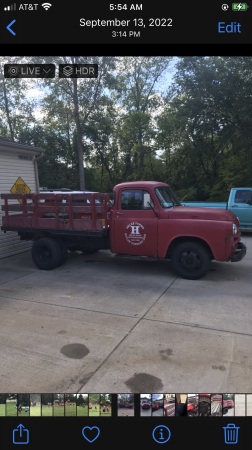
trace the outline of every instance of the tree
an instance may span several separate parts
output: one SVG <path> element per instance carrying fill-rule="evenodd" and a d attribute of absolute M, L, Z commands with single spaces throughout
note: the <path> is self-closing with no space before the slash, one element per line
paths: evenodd
<path fill-rule="evenodd" d="M 220 200 L 225 198 L 231 187 L 240 182 L 245 183 L 252 178 L 244 176 L 244 171 L 247 175 L 245 159 L 252 159 L 251 146 L 251 118 L 249 113 L 252 91 L 251 86 L 251 58 L 238 58 L 208 57 L 202 58 L 194 57 L 192 58 L 181 58 L 177 65 L 177 72 L 174 83 L 166 100 L 166 107 L 159 123 L 159 136 L 164 136 L 167 130 L 170 129 L 169 153 L 168 157 L 171 167 L 171 173 L 177 173 L 177 186 L 181 193 L 190 193 L 200 199 Z M 167 159 L 167 150 L 164 148 L 163 159 Z M 239 176 L 236 168 L 239 167 Z"/>
<path fill-rule="evenodd" d="M 98 64 L 98 78 L 57 78 L 46 81 L 47 87 L 50 87 L 50 94 L 45 97 L 44 105 L 49 113 L 49 116 L 53 117 L 57 120 L 59 112 L 61 116 L 65 114 L 65 109 L 67 112 L 69 125 L 67 130 L 66 137 L 73 147 L 74 143 L 76 144 L 79 178 L 79 187 L 82 191 L 86 188 L 84 168 L 84 164 L 86 143 L 85 128 L 88 124 L 88 120 L 97 109 L 106 89 L 110 86 L 115 62 L 115 57 L 65 57 L 61 58 L 54 58 L 54 63 L 63 64 Z M 60 108 L 55 109 L 55 102 Z"/>
<path fill-rule="evenodd" d="M 143 179 L 148 171 L 146 171 L 147 166 L 156 156 L 154 144 L 156 132 L 155 125 L 155 116 L 158 110 L 162 105 L 161 95 L 156 90 L 157 84 L 168 69 L 170 62 L 170 57 L 127 57 L 120 60 L 118 66 L 117 89 L 117 96 L 114 101 L 120 101 L 121 107 L 116 135 L 122 158 L 123 165 L 122 176 L 123 180 L 132 179 Z"/>
<path fill-rule="evenodd" d="M 27 94 L 32 84 L 30 80 L 15 78 L 5 78 L 3 69 L 5 61 L 6 63 L 10 63 L 9 58 L 2 62 L 0 69 L 0 133 L 1 137 L 8 139 L 12 141 L 19 140 L 20 133 L 25 129 L 27 129 L 34 120 L 33 109 L 34 111 L 34 102 L 29 98 Z M 26 58 L 12 58 L 11 60 L 13 64 L 27 62 Z"/>

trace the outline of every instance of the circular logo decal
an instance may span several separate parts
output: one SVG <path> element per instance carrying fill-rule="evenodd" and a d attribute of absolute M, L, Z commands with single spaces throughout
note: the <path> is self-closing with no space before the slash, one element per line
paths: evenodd
<path fill-rule="evenodd" d="M 145 241 L 146 235 L 144 232 L 144 226 L 141 224 L 137 222 L 133 222 L 126 226 L 126 231 L 125 235 L 126 241 L 132 245 L 141 245 Z"/>

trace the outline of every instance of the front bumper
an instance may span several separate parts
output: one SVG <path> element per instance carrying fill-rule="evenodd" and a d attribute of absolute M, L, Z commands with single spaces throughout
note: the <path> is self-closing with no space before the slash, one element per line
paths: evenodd
<path fill-rule="evenodd" d="M 242 260 L 246 254 L 247 250 L 246 245 L 244 243 L 240 242 L 238 242 L 235 252 L 231 257 L 230 261 L 233 262 L 237 262 Z"/>

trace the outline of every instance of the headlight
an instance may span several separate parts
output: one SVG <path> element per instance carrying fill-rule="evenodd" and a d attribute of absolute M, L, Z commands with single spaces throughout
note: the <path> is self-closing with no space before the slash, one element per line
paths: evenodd
<path fill-rule="evenodd" d="M 234 235 L 238 232 L 238 228 L 237 228 L 236 224 L 233 224 L 233 235 Z"/>

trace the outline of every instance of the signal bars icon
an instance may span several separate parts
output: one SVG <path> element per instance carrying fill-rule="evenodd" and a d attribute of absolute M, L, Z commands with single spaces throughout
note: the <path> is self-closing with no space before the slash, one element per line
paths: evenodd
<path fill-rule="evenodd" d="M 16 9 L 16 3 L 13 4 L 5 7 L 4 6 L 4 11 L 15 11 Z"/>
<path fill-rule="evenodd" d="M 48 10 L 52 5 L 53 4 L 47 3 L 43 3 L 41 6 L 46 10 Z"/>

